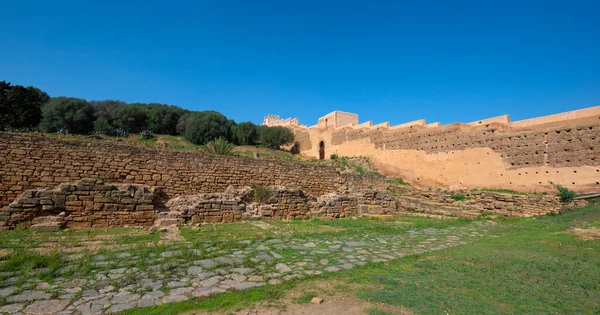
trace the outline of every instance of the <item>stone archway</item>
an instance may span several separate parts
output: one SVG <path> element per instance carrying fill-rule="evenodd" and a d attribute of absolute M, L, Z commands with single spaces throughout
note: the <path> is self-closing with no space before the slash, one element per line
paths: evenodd
<path fill-rule="evenodd" d="M 325 146 L 324 141 L 320 141 L 319 146 L 319 158 L 320 160 L 324 160 L 325 158 Z"/>

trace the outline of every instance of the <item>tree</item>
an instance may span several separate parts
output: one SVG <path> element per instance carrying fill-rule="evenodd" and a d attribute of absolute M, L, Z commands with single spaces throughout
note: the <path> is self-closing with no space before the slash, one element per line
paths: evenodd
<path fill-rule="evenodd" d="M 42 120 L 39 127 L 46 132 L 56 132 L 62 129 L 66 129 L 70 133 L 82 134 L 87 133 L 93 129 L 93 125 L 95 118 L 93 106 L 84 99 L 61 97 L 52 98 L 52 99 L 42 107 Z"/>
<path fill-rule="evenodd" d="M 169 134 L 173 135 L 177 134 L 177 127 L 179 119 L 188 111 L 183 109 L 176 106 L 172 106 L 160 104 L 147 104 L 148 122 L 148 129 L 157 134 Z"/>
<path fill-rule="evenodd" d="M 126 106 L 128 105 L 124 102 L 116 100 L 106 100 L 104 101 L 95 101 L 91 102 L 94 109 L 95 114 L 94 129 L 99 132 L 105 132 L 112 129 L 116 128 L 115 115 L 115 111 L 117 108 Z"/>
<path fill-rule="evenodd" d="M 135 103 L 130 105 L 116 107 L 113 112 L 114 123 L 114 127 L 121 128 L 130 133 L 138 133 L 142 131 L 147 129 L 148 117 L 146 108 L 145 104 Z"/>
<path fill-rule="evenodd" d="M 196 144 L 204 144 L 220 137 L 227 137 L 228 133 L 228 119 L 223 115 L 215 111 L 205 111 L 201 112 L 194 112 L 187 118 L 186 118 L 184 123 L 185 127 L 183 135 L 186 139 Z"/>
<path fill-rule="evenodd" d="M 254 145 L 258 143 L 259 139 L 259 135 L 258 126 L 249 121 L 247 122 L 243 122 L 232 127 L 231 133 L 232 133 L 233 142 L 238 145 Z"/>
<path fill-rule="evenodd" d="M 0 81 L 0 129 L 11 128 L 34 128 L 38 126 L 42 117 L 42 113 L 41 108 L 43 104 L 49 101 L 50 97 L 44 92 L 34 87 L 25 87 L 18 85 L 11 86 L 11 84 L 5 81 Z"/>
<path fill-rule="evenodd" d="M 264 126 L 260 126 L 259 131 L 260 144 L 276 149 L 279 149 L 283 145 L 291 144 L 294 140 L 294 136 L 293 132 L 289 129 L 284 127 L 279 126 L 273 127 Z"/>

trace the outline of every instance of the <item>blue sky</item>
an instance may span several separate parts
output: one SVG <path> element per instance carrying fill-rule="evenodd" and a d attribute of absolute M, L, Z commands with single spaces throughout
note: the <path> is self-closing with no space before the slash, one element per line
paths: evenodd
<path fill-rule="evenodd" d="M 217 110 L 238 121 L 260 122 L 267 113 L 298 117 L 302 123 L 313 125 L 320 116 L 337 109 L 358 113 L 362 121 L 401 123 L 421 118 L 444 123 L 467 122 L 509 113 L 514 120 L 600 105 L 600 1 L 226 1 L 22 1 L 3 2 L 0 23 L 0 79 L 16 84 L 37 86 L 52 96 L 73 96 L 92 100 L 117 99 L 129 102 L 154 102 L 172 104 L 195 110 Z"/>

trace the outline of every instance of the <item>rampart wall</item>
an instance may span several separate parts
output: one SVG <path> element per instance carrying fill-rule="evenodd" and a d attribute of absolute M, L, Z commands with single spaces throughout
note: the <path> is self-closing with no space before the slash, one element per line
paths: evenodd
<path fill-rule="evenodd" d="M 333 167 L 306 163 L 254 159 L 249 157 L 236 157 L 218 156 L 199 153 L 137 147 L 97 141 L 64 140 L 38 135 L 0 133 L 0 203 L 0 207 L 7 205 L 26 189 L 51 188 L 63 183 L 71 182 L 84 178 L 98 178 L 111 183 L 140 184 L 160 187 L 164 198 L 172 198 L 179 194 L 223 192 L 230 184 L 237 188 L 252 184 L 265 185 L 282 185 L 301 189 L 316 196 L 330 193 L 370 187 L 376 189 L 385 189 L 385 177 L 376 175 L 364 176 L 340 175 Z"/>
<path fill-rule="evenodd" d="M 553 192 L 549 180 L 580 192 L 600 190 L 600 106 L 586 109 L 511 123 L 508 116 L 485 119 L 467 124 L 429 125 L 423 120 L 390 127 L 380 124 L 373 126 L 358 125 L 330 130 L 315 128 L 294 128 L 300 152 L 309 156 L 318 157 L 320 141 L 325 142 L 325 158 L 336 152 L 340 156 L 367 156 L 387 176 L 399 176 L 418 186 L 456 189 L 469 188 L 502 188 L 533 192 Z"/>

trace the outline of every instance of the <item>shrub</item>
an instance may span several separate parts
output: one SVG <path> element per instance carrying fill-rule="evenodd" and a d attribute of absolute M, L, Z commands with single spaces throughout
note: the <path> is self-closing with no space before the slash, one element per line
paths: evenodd
<path fill-rule="evenodd" d="M 228 141 L 223 137 L 219 137 L 219 138 L 212 141 L 205 145 L 202 145 L 200 149 L 206 153 L 220 155 L 237 155 L 237 152 L 235 150 L 236 146 Z"/>
<path fill-rule="evenodd" d="M 568 202 L 572 200 L 576 197 L 576 193 L 574 191 L 570 190 L 569 189 L 558 184 L 556 184 L 552 182 L 549 183 L 554 187 L 554 188 L 558 190 L 558 197 L 559 195 L 561 201 L 564 202 Z"/>
<path fill-rule="evenodd" d="M 128 136 L 128 132 L 125 130 L 121 128 L 112 128 L 110 129 L 104 130 L 103 133 L 104 134 L 107 136 L 116 137 L 126 137 Z"/>
<path fill-rule="evenodd" d="M 62 129 L 67 129 L 70 133 L 79 134 L 86 134 L 93 129 L 93 123 L 95 119 L 93 106 L 85 100 L 74 98 L 58 97 L 52 99 L 42 107 L 42 120 L 40 124 L 41 131 L 54 133 Z"/>
<path fill-rule="evenodd" d="M 148 140 L 156 138 L 156 135 L 149 130 L 145 130 L 140 133 L 140 138 L 144 140 Z"/>
<path fill-rule="evenodd" d="M 193 113 L 191 115 L 182 117 L 183 121 L 179 121 L 184 125 L 177 128 L 182 127 L 184 130 L 183 135 L 187 140 L 195 144 L 205 144 L 220 137 L 226 138 L 228 135 L 228 119 L 223 115 L 214 111 L 206 111 Z"/>
<path fill-rule="evenodd" d="M 339 157 L 338 156 L 335 152 L 334 154 L 332 154 L 330 155 L 330 159 L 334 161 L 337 161 Z"/>
<path fill-rule="evenodd" d="M 366 172 L 366 171 L 361 165 L 357 165 L 355 168 L 356 173 L 361 174 L 365 174 Z"/>
<path fill-rule="evenodd" d="M 411 186 L 410 183 L 405 182 L 402 178 L 393 178 L 393 177 L 387 179 L 387 184 L 391 185 L 404 186 Z"/>
<path fill-rule="evenodd" d="M 463 194 L 455 194 L 457 195 L 452 195 L 451 198 L 452 199 L 456 201 L 462 201 L 470 199 Z"/>
<path fill-rule="evenodd" d="M 290 129 L 283 127 L 279 126 L 273 127 L 264 126 L 260 126 L 259 133 L 260 143 L 265 146 L 275 149 L 279 149 L 283 145 L 287 145 L 293 143 L 294 139 L 294 134 Z"/>

